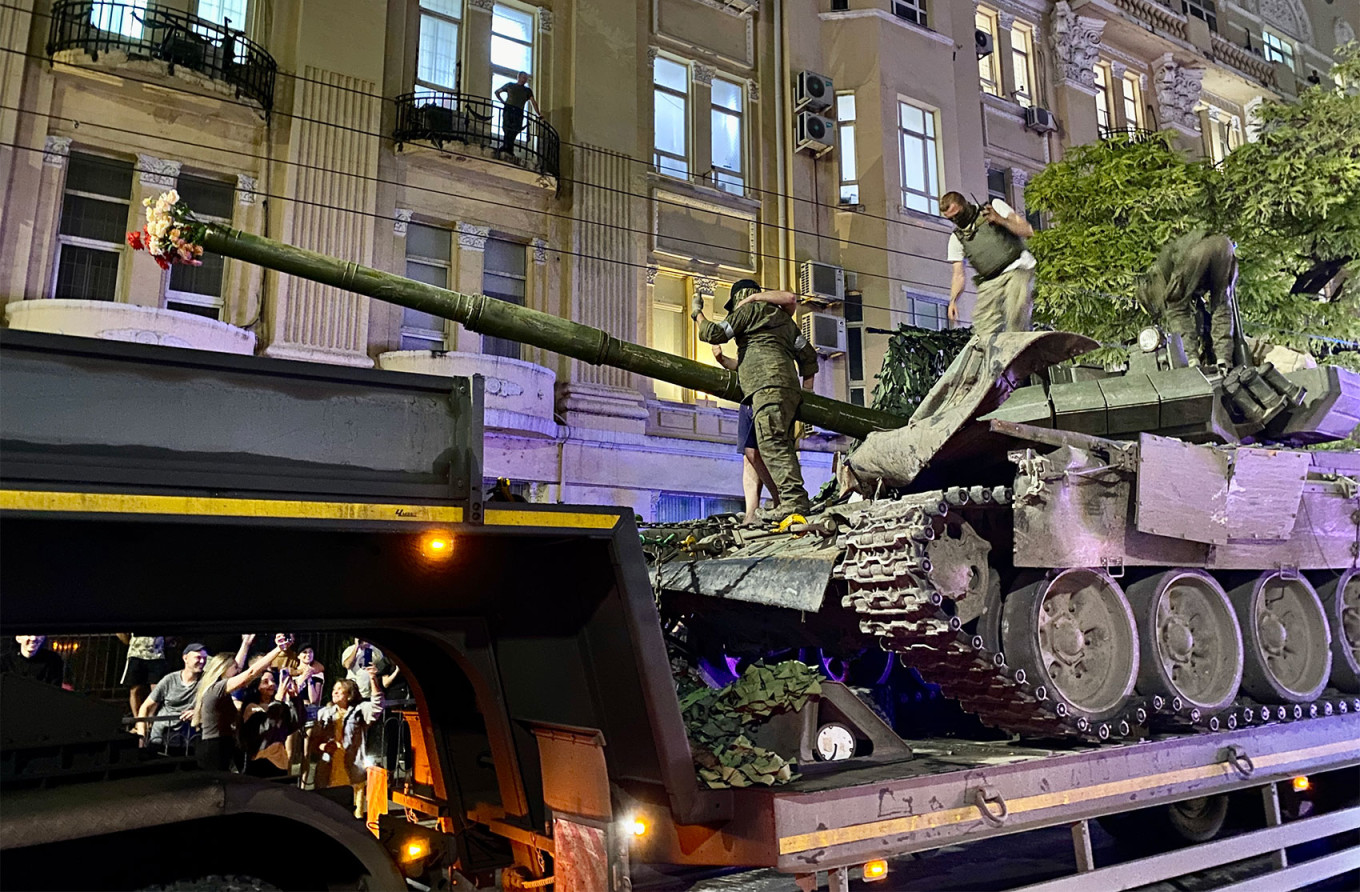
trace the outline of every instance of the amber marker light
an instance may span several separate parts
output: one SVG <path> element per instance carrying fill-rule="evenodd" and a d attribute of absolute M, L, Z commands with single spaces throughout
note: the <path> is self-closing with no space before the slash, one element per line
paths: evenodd
<path fill-rule="evenodd" d="M 863 870 L 863 877 L 865 881 L 875 881 L 885 879 L 888 873 L 888 865 L 886 860 L 876 859 L 865 863 Z"/>
<path fill-rule="evenodd" d="M 1292 778 L 1292 787 L 1293 791 L 1298 793 L 1307 792 L 1311 787 L 1311 782 L 1308 776 L 1300 776 Z"/>
<path fill-rule="evenodd" d="M 645 835 L 649 829 L 647 823 L 639 817 L 634 817 L 629 824 L 629 831 L 636 837 L 641 837 Z"/>
<path fill-rule="evenodd" d="M 404 850 L 405 855 L 412 860 L 419 859 L 427 854 L 428 849 L 424 841 L 416 839 L 407 843 Z"/>
<path fill-rule="evenodd" d="M 419 548 L 423 557 L 432 560 L 443 560 L 451 556 L 453 552 L 453 538 L 447 531 L 431 530 L 422 534 L 419 543 Z"/>

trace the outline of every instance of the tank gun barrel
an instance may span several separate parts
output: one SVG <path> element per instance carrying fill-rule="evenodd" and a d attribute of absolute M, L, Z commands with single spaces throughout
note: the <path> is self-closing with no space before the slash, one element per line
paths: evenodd
<path fill-rule="evenodd" d="M 520 342 L 593 364 L 615 367 L 735 402 L 743 397 L 735 373 L 613 337 L 603 330 L 485 296 L 451 291 L 238 230 L 209 226 L 202 241 L 204 250 L 454 321 L 471 331 Z M 907 418 L 805 392 L 798 418 L 820 428 L 862 439 L 871 432 L 902 427 Z"/>

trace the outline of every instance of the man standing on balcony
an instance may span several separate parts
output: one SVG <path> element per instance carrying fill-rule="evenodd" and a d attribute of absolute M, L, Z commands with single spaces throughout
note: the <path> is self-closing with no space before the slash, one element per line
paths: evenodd
<path fill-rule="evenodd" d="M 541 111 L 538 106 L 531 87 L 528 86 L 529 74 L 521 70 L 517 77 L 517 82 L 504 84 L 494 93 L 503 103 L 502 118 L 503 140 L 501 151 L 513 156 L 515 140 L 524 127 L 524 111 L 526 103 L 532 104 L 534 113 L 541 118 Z"/>
<path fill-rule="evenodd" d="M 956 226 L 949 238 L 947 258 L 953 267 L 948 315 L 951 324 L 958 321 L 957 301 L 965 286 L 964 260 L 972 266 L 977 287 L 977 300 L 973 316 L 974 335 L 985 341 L 998 332 L 1030 331 L 1036 260 L 1026 248 L 1024 239 L 1033 235 L 1033 228 L 1005 202 L 996 199 L 980 207 L 968 202 L 960 192 L 948 192 L 940 200 L 940 212 Z"/>
<path fill-rule="evenodd" d="M 799 378 L 803 389 L 810 389 L 817 369 L 817 353 L 804 336 L 791 315 L 774 302 L 758 301 L 742 303 L 745 297 L 763 291 L 758 282 L 747 278 L 732 285 L 731 296 L 736 308 L 723 321 L 713 322 L 704 317 L 702 293 L 696 292 L 691 305 L 691 317 L 699 323 L 698 336 L 705 343 L 720 344 L 735 338 L 738 347 L 737 372 L 743 394 L 751 399 L 757 447 L 778 490 L 779 504 L 758 514 L 761 521 L 781 520 L 793 514 L 806 515 L 812 508 L 802 477 L 794 436 L 795 415 L 802 400 Z"/>

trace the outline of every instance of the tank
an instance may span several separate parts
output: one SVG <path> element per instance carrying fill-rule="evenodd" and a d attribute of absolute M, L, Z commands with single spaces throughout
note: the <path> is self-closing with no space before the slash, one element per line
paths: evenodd
<path fill-rule="evenodd" d="M 1345 437 L 1360 424 L 1360 376 L 1333 365 L 1281 373 L 1268 363 L 1224 370 L 1189 368 L 1175 343 L 1154 330 L 1144 334 L 1124 373 L 1082 377 L 1054 366 L 1098 346 L 1082 335 L 1060 332 L 1018 333 L 971 341 L 909 419 L 808 394 L 800 418 L 863 441 L 838 467 L 841 496 L 774 528 L 747 528 L 732 516 L 643 528 L 664 622 L 678 649 L 709 668 L 776 651 L 800 651 L 835 676 L 884 681 L 898 660 L 992 727 L 1020 735 L 1101 742 L 1142 737 L 1155 730 L 1216 730 L 1360 710 L 1360 453 L 1298 448 Z M 598 364 L 611 365 L 732 400 L 741 398 L 735 374 L 619 340 L 602 331 L 486 297 L 456 293 L 243 233 L 210 226 L 202 242 L 207 250 L 453 320 L 466 327 Z"/>

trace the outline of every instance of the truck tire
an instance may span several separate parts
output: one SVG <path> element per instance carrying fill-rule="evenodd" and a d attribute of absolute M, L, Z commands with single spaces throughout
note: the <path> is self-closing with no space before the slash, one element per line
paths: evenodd
<path fill-rule="evenodd" d="M 166 884 L 146 887 L 140 892 L 283 892 L 277 886 L 254 877 L 210 875 L 196 879 L 183 879 Z"/>
<path fill-rule="evenodd" d="M 1224 793 L 1120 814 L 1104 816 L 1097 819 L 1102 828 L 1125 844 L 1141 849 L 1200 843 L 1215 839 L 1225 826 L 1229 810 L 1229 797 Z"/>

